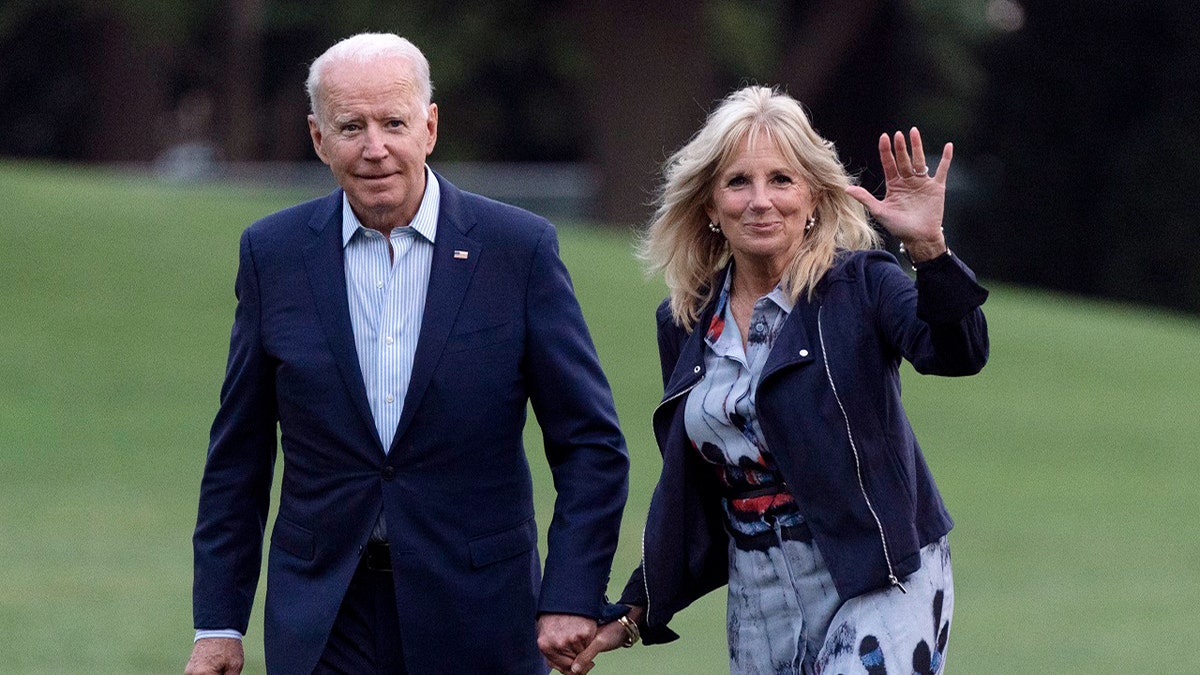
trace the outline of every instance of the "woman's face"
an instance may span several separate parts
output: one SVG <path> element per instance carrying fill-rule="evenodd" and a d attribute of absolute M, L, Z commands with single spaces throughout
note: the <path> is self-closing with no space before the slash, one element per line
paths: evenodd
<path fill-rule="evenodd" d="M 706 209 L 709 219 L 719 225 L 730 246 L 734 258 L 739 266 L 766 266 L 780 275 L 798 250 L 804 238 L 806 221 L 814 211 L 810 188 L 800 173 L 788 163 L 774 141 L 761 136 L 753 143 L 743 139 L 729 164 L 717 177 L 710 205 Z"/>

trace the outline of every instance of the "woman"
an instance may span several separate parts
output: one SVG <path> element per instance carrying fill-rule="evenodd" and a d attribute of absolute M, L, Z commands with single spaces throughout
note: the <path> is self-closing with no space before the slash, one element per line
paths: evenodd
<path fill-rule="evenodd" d="M 728 583 L 728 638 L 732 673 L 831 673 L 938 672 L 943 662 L 953 609 L 953 585 L 946 536 L 952 524 L 901 406 L 898 367 L 905 358 L 921 373 L 956 376 L 976 374 L 987 362 L 988 340 L 981 306 L 987 295 L 970 270 L 948 250 L 940 223 L 953 146 L 946 144 L 935 176 L 928 171 L 918 130 L 879 138 L 887 194 L 882 202 L 851 182 L 832 145 L 816 134 L 798 102 L 767 87 L 748 87 L 727 96 L 693 138 L 670 159 L 655 218 L 643 243 L 643 258 L 664 275 L 671 294 L 658 311 L 658 338 L 666 393 L 652 420 L 664 463 L 644 531 L 643 558 L 608 622 L 575 661 L 575 672 L 587 672 L 596 653 L 644 638 L 647 645 L 677 638 L 666 625 L 675 613 L 709 591 Z M 905 248 L 916 271 L 916 284 L 880 246 L 867 211 Z"/>

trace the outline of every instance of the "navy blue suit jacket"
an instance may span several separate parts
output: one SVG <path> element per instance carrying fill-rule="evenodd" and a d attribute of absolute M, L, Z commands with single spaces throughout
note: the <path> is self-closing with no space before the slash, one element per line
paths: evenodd
<path fill-rule="evenodd" d="M 277 518 L 270 537 L 264 638 L 268 671 L 307 674 L 315 665 L 380 509 L 386 513 L 406 665 L 410 673 L 546 671 L 534 639 L 537 612 L 559 612 L 595 616 L 601 609 L 627 489 L 628 459 L 608 388 L 549 222 L 522 210 L 460 191 L 440 176 L 441 206 L 427 299 L 410 385 L 395 438 L 386 455 L 376 433 L 354 347 L 345 282 L 341 234 L 342 191 L 276 213 L 253 224 L 242 235 L 236 289 L 238 300 L 220 406 L 213 425 L 194 538 L 194 619 L 196 628 L 247 628 L 259 573 L 276 453 L 277 426 L 284 459 Z M 521 437 L 529 402 L 538 419 L 557 494 L 543 578 L 540 568 L 530 474 Z"/>

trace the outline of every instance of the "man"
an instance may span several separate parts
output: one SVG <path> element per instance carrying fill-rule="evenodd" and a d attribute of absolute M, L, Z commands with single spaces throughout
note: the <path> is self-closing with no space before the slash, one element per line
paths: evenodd
<path fill-rule="evenodd" d="M 313 147 L 342 187 L 333 194 L 265 217 L 242 234 L 229 362 L 203 477 L 195 536 L 194 618 L 198 634 L 187 673 L 238 672 L 258 573 L 279 431 L 284 459 L 279 508 L 269 551 L 264 638 L 268 671 L 275 673 L 545 673 L 540 647 L 555 664 L 567 664 L 591 640 L 602 604 L 627 489 L 628 460 L 608 389 L 549 223 L 524 211 L 460 191 L 424 165 L 437 140 L 438 107 L 432 103 L 428 64 L 416 46 L 394 35 L 364 34 L 337 43 L 312 64 L 308 84 Z M 527 401 L 539 420 L 557 492 L 545 568 L 541 577 L 530 475 L 521 440 Z"/>

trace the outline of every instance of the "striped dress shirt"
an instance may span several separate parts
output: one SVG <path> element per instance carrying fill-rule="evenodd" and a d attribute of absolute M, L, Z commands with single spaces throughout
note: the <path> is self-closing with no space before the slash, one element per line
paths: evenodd
<path fill-rule="evenodd" d="M 351 322 L 358 359 L 377 433 L 385 452 L 389 450 L 398 425 L 411 375 L 428 287 L 440 201 L 439 185 L 433 173 L 426 168 L 426 189 L 417 213 L 408 227 L 395 227 L 387 239 L 380 232 L 364 227 L 355 215 L 343 194 L 342 227 L 346 283 Z"/>

